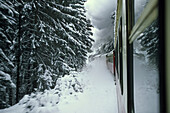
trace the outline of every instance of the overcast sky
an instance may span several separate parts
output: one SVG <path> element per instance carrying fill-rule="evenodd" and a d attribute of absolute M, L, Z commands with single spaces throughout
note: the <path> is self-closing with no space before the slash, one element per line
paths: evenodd
<path fill-rule="evenodd" d="M 113 12 L 116 8 L 116 1 L 118 0 L 87 0 L 86 4 L 85 2 L 85 7 L 87 11 L 87 16 L 91 21 L 94 27 L 93 32 L 94 33 L 93 37 L 96 41 L 96 43 L 94 45 L 95 48 L 99 46 L 105 42 L 108 38 L 112 38 L 113 36 L 113 26 L 111 16 Z"/>

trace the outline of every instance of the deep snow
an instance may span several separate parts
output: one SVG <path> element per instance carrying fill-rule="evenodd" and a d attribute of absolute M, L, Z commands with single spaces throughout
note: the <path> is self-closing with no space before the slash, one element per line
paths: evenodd
<path fill-rule="evenodd" d="M 42 93 L 33 94 L 30 96 L 26 95 L 17 105 L 11 107 L 4 110 L 0 110 L 0 113 L 53 113 L 117 113 L 117 101 L 116 90 L 112 74 L 110 73 L 106 66 L 105 58 L 104 56 L 99 58 L 98 58 L 93 61 L 91 61 L 81 73 L 75 73 L 74 76 L 66 76 L 60 80 L 61 84 L 59 85 L 61 91 L 57 93 L 57 90 L 51 90 L 45 91 L 42 95 Z M 81 88 L 77 85 L 78 89 L 82 89 L 80 91 L 76 92 L 73 91 L 73 89 L 69 88 L 68 83 L 69 85 L 71 80 L 73 82 L 70 84 L 75 84 L 76 81 L 80 82 L 81 86 Z M 56 88 L 59 88 L 59 87 L 56 86 Z M 60 93 L 60 97 L 58 96 Z"/>
<path fill-rule="evenodd" d="M 117 109 L 116 90 L 114 83 L 113 77 L 106 67 L 105 58 L 103 57 L 101 57 L 90 63 L 88 65 L 85 70 L 81 73 L 81 76 L 85 85 L 84 88 L 84 92 L 78 96 L 77 101 L 71 101 L 67 103 L 66 105 L 64 101 L 62 104 L 59 104 L 60 113 L 117 113 Z"/>

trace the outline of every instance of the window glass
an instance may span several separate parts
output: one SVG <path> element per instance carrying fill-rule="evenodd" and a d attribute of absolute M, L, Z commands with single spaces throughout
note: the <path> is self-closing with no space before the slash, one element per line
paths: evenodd
<path fill-rule="evenodd" d="M 159 58 L 158 52 L 159 53 L 159 38 L 158 30 L 159 32 L 158 20 L 156 20 L 147 28 L 146 28 L 144 32 L 140 34 L 140 36 L 135 40 L 133 44 L 134 48 L 133 52 L 134 66 L 134 91 L 135 107 L 136 113 L 159 113 L 159 94 L 160 96 L 159 87 L 159 72 L 158 68 Z"/>
<path fill-rule="evenodd" d="M 140 16 L 143 10 L 149 1 L 150 0 L 134 0 L 134 3 L 135 7 L 134 5 L 135 11 L 135 24 L 137 20 Z"/>

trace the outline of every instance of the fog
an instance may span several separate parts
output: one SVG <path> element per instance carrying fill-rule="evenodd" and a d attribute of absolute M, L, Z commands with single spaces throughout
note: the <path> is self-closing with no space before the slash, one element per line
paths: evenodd
<path fill-rule="evenodd" d="M 86 4 L 85 2 L 85 7 L 87 11 L 86 16 L 87 14 L 87 19 L 88 17 L 91 21 L 93 26 L 94 26 L 93 31 L 94 34 L 92 38 L 95 39 L 95 44 L 94 42 L 93 48 L 97 48 L 104 43 L 108 41 L 107 40 L 112 38 L 113 40 L 113 19 L 112 21 L 111 17 L 116 8 L 116 0 L 87 0 Z"/>

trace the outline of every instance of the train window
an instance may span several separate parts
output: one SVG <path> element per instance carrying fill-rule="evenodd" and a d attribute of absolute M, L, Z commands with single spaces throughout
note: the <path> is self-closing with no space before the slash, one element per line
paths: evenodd
<path fill-rule="evenodd" d="M 134 0 L 134 5 L 135 13 L 134 11 L 135 15 L 135 24 L 137 20 L 141 15 L 141 14 L 149 0 Z"/>
<path fill-rule="evenodd" d="M 139 35 L 137 39 L 134 40 L 133 44 L 134 48 L 133 52 L 134 72 L 134 93 L 135 107 L 136 113 L 159 113 L 159 94 L 160 96 L 159 87 L 159 67 L 158 69 L 159 63 L 159 35 L 158 31 L 159 31 L 158 19 L 157 19 Z"/>

